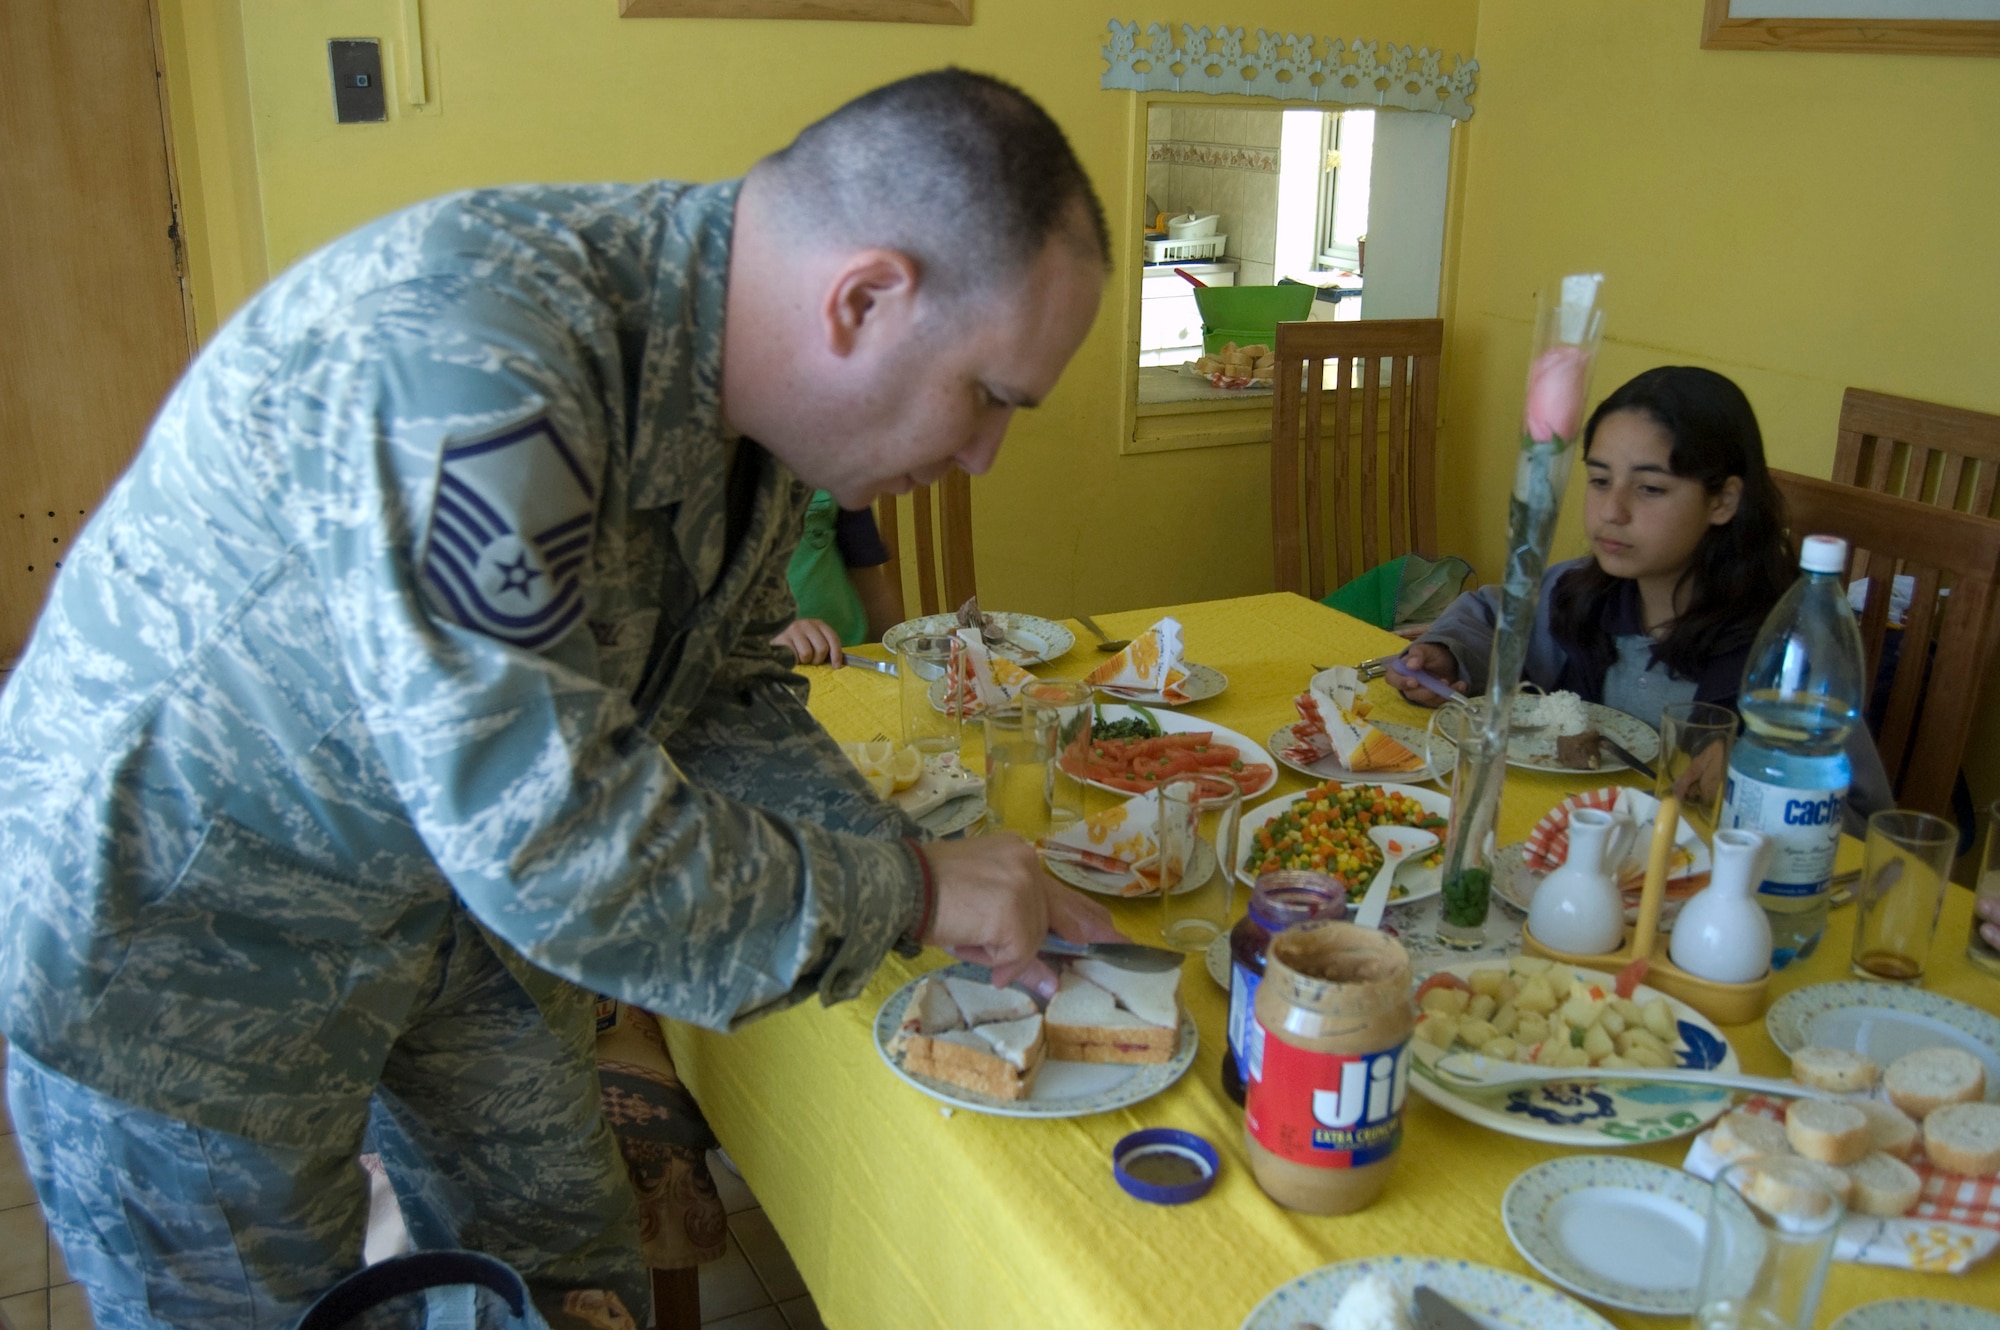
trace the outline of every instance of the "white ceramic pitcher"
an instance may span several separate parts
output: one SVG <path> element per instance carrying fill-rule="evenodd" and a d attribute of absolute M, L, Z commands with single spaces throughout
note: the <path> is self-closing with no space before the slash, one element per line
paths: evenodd
<path fill-rule="evenodd" d="M 1527 925 L 1537 941 L 1553 950 L 1590 955 L 1612 952 L 1621 943 L 1624 925 L 1624 906 L 1615 875 L 1633 824 L 1599 809 L 1579 808 L 1571 812 L 1568 825 L 1568 852 L 1563 865 L 1545 877 L 1535 891 Z"/>
<path fill-rule="evenodd" d="M 1770 845 L 1763 833 L 1741 829 L 1717 830 L 1713 839 L 1711 876 L 1708 886 L 1688 900 L 1675 922 L 1668 951 L 1674 964 L 1691 974 L 1720 983 L 1746 983 L 1762 977 L 1771 966 L 1770 922 L 1755 898 Z"/>

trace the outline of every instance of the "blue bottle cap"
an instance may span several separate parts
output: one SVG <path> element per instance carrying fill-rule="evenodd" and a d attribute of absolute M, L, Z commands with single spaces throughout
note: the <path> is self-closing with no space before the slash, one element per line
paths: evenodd
<path fill-rule="evenodd" d="M 1214 1147 L 1202 1137 L 1178 1129 L 1154 1128 L 1134 1132 L 1119 1140 L 1113 1151 L 1114 1174 L 1121 1187 L 1136 1198 L 1153 1204 L 1172 1205 L 1194 1201 L 1208 1192 L 1219 1169 L 1219 1157 Z"/>

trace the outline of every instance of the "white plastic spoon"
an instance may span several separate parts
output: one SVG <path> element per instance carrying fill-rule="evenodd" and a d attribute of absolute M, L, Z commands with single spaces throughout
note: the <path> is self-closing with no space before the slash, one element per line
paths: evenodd
<path fill-rule="evenodd" d="M 1374 826 L 1367 833 L 1385 857 L 1382 867 L 1370 884 L 1353 920 L 1359 927 L 1378 928 L 1387 905 L 1392 881 L 1398 867 L 1408 858 L 1427 853 L 1439 843 L 1439 836 L 1430 830 L 1400 826 Z"/>

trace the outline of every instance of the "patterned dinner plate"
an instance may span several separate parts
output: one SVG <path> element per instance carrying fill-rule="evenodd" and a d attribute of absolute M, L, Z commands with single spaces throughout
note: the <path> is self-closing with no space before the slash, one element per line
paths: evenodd
<path fill-rule="evenodd" d="M 1277 779 L 1277 763 L 1270 753 L 1243 734 L 1223 726 L 1173 711 L 1157 712 L 1145 711 L 1164 733 L 1209 732 L 1214 743 L 1234 746 L 1245 765 L 1260 765 L 1266 769 L 1263 779 L 1252 788 L 1244 788 L 1242 792 L 1246 800 L 1261 796 L 1275 786 Z M 1141 711 L 1130 706 L 1114 704 L 1097 707 L 1094 714 L 1106 722 L 1140 717 Z M 1132 791 L 1119 789 L 1104 782 L 1089 780 L 1087 784 L 1122 795 L 1129 795 Z"/>
<path fill-rule="evenodd" d="M 1282 764 L 1316 781 L 1369 782 L 1390 781 L 1415 784 L 1442 778 L 1447 780 L 1456 754 L 1456 747 L 1441 737 L 1431 741 L 1424 730 L 1391 722 L 1372 722 L 1374 728 L 1426 759 L 1424 766 L 1408 771 L 1380 772 L 1354 772 L 1331 755 L 1310 763 L 1301 763 L 1286 755 L 1286 749 L 1297 742 L 1294 731 L 1301 722 L 1293 722 L 1274 731 L 1266 743 Z M 1435 761 L 1429 748 L 1430 742 L 1436 742 Z"/>
<path fill-rule="evenodd" d="M 1254 887 L 1256 875 L 1250 867 L 1256 855 L 1255 834 L 1311 791 L 1300 791 L 1270 800 L 1244 813 L 1239 834 L 1238 878 L 1244 885 Z M 1426 856 L 1406 859 L 1398 868 L 1390 889 L 1390 905 L 1401 905 L 1429 898 L 1440 893 L 1441 867 L 1424 863 Z M 1385 782 L 1367 782 L 1379 784 L 1420 804 L 1430 815 L 1449 820 L 1451 801 L 1448 795 L 1416 786 L 1390 784 Z M 1367 887 L 1365 882 L 1352 889 L 1357 901 Z M 1441 851 L 1444 828 L 1435 829 L 1440 838 Z"/>
<path fill-rule="evenodd" d="M 1873 1302 L 1851 1309 L 1833 1322 L 1829 1330 L 2000 1330 L 2000 1313 L 1974 1306 L 1933 1299 L 1897 1298 Z"/>
<path fill-rule="evenodd" d="M 1229 681 L 1226 675 L 1210 666 L 1189 662 L 1183 662 L 1188 675 L 1180 686 L 1185 698 L 1179 702 L 1169 702 L 1159 692 L 1098 686 L 1098 691 L 1122 701 L 1135 702 L 1148 705 L 1175 706 L 1206 700 L 1222 693 L 1228 686 Z"/>
<path fill-rule="evenodd" d="M 1466 1091 L 1441 1081 L 1430 1065 L 1441 1053 L 1432 1044 L 1413 1038 L 1411 1086 L 1425 1098 L 1457 1116 L 1507 1134 L 1560 1145 L 1615 1148 L 1686 1135 L 1699 1130 L 1728 1109 L 1732 1093 L 1725 1088 L 1593 1081 L 1550 1082 L 1502 1093 Z M 1676 1065 L 1686 1069 L 1736 1072 L 1741 1065 L 1723 1033 L 1701 1014 L 1674 998 L 1642 985 L 1633 994 L 1641 1005 L 1664 996 L 1676 1023 Z M 1464 978 L 1477 968 L 1505 968 L 1505 961 L 1464 961 L 1438 967 L 1430 973 L 1448 972 Z M 1612 976 L 1578 968 L 1573 973 L 1612 990 Z"/>
<path fill-rule="evenodd" d="M 1204 953 L 1204 966 L 1208 975 L 1218 986 L 1227 991 L 1231 989 L 1232 965 L 1231 938 L 1230 932 L 1224 932 L 1211 941 Z"/>
<path fill-rule="evenodd" d="M 1411 1324 L 1419 1324 L 1411 1300 L 1417 1285 L 1427 1286 L 1450 1300 L 1488 1330 L 1612 1330 L 1611 1324 L 1572 1298 L 1522 1276 L 1472 1262 L 1413 1256 L 1389 1256 L 1348 1261 L 1315 1269 L 1279 1287 L 1259 1303 L 1243 1322 L 1239 1330 L 1297 1330 L 1301 1325 L 1332 1326 L 1334 1310 L 1349 1286 L 1370 1275 L 1380 1276 L 1402 1294 Z"/>
<path fill-rule="evenodd" d="M 1183 1010 L 1177 1049 L 1168 1062 L 1143 1065 L 1079 1063 L 1049 1059 L 1044 1062 L 1030 1096 L 1024 1100 L 998 1100 L 947 1082 L 906 1072 L 890 1049 L 908 1003 L 923 975 L 917 977 L 887 997 L 874 1021 L 874 1036 L 880 1056 L 900 1079 L 947 1104 L 986 1114 L 1024 1118 L 1072 1118 L 1107 1112 L 1142 1102 L 1173 1085 L 1193 1062 L 1199 1038 L 1192 1016 Z M 936 972 L 987 983 L 991 974 L 988 968 L 962 962 Z"/>
<path fill-rule="evenodd" d="M 1040 616 L 1008 613 L 990 613 L 989 617 L 1005 632 L 1006 644 L 991 649 L 991 653 L 1025 666 L 1039 664 L 1066 654 L 1075 644 L 1075 634 L 1065 626 Z M 950 635 L 960 626 L 955 614 L 936 614 L 907 620 L 890 628 L 882 638 L 882 645 L 893 653 L 908 639 L 915 636 Z"/>
<path fill-rule="evenodd" d="M 1525 769 L 1570 774 L 1609 773 L 1628 769 L 1627 764 L 1606 750 L 1600 750 L 1600 765 L 1594 768 L 1562 765 L 1556 757 L 1556 739 L 1551 727 L 1516 727 L 1510 736 L 1508 747 L 1508 764 Z M 1660 740 L 1657 731 L 1643 722 L 1617 709 L 1596 703 L 1584 702 L 1583 706 L 1592 726 L 1602 735 L 1615 741 L 1643 762 L 1651 763 L 1659 756 Z"/>
<path fill-rule="evenodd" d="M 1623 1156 L 1583 1155 L 1556 1158 L 1528 1170 L 1515 1179 L 1502 1198 L 1502 1219 L 1511 1242 L 1537 1270 L 1560 1285 L 1604 1305 L 1651 1315 L 1687 1316 L 1695 1310 L 1710 1185 L 1679 1169 Z"/>
<path fill-rule="evenodd" d="M 1805 986 L 1781 996 L 1767 1011 L 1765 1025 L 1774 1042 L 1789 1056 L 1801 1046 L 1815 1045 L 1857 1050 L 1884 1067 L 1907 1053 L 1934 1046 L 1958 1047 L 1979 1058 L 1986 1068 L 1986 1099 L 2000 1103 L 2000 1017 L 1937 993 L 1885 983 L 1846 981 Z"/>
<path fill-rule="evenodd" d="M 1047 871 L 1053 876 L 1080 889 L 1097 894 L 1124 897 L 1124 880 L 1093 871 L 1076 864 L 1045 856 L 1042 862 Z M 1172 894 L 1181 895 L 1206 885 L 1216 871 L 1217 859 L 1214 847 L 1206 838 L 1197 837 L 1191 864 Z M 1139 896 L 1157 894 L 1149 891 L 1133 894 Z"/>

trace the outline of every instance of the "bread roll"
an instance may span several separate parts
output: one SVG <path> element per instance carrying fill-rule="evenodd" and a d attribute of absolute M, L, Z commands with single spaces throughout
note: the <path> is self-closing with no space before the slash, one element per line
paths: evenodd
<path fill-rule="evenodd" d="M 1919 1132 L 1918 1123 L 1893 1105 L 1879 1100 L 1866 1099 L 1850 1101 L 1868 1118 L 1871 1149 L 1906 1160 L 1914 1153 Z"/>
<path fill-rule="evenodd" d="M 1926 1154 L 1933 1165 L 1952 1173 L 1973 1177 L 1981 1177 L 2000 1173 L 2000 1106 L 1983 1103 L 1946 1105 L 1933 1111 L 1924 1121 L 1924 1144 Z"/>
<path fill-rule="evenodd" d="M 1743 1197 L 1770 1214 L 1810 1220 L 1825 1215 L 1828 1208 L 1825 1192 L 1832 1192 L 1845 1204 L 1852 1192 L 1853 1180 L 1840 1168 L 1788 1155 L 1782 1159 L 1769 1161 L 1771 1166 L 1752 1164 L 1740 1187 Z M 1810 1185 L 1801 1178 L 1801 1172 L 1818 1180 L 1822 1186 Z"/>
<path fill-rule="evenodd" d="M 1854 1213 L 1878 1217 L 1896 1217 L 1906 1213 L 1915 1206 L 1922 1189 L 1922 1179 L 1908 1164 L 1886 1153 L 1876 1151 L 1844 1169 L 1853 1184 L 1847 1204 Z"/>
<path fill-rule="evenodd" d="M 1871 1147 L 1868 1120 L 1859 1109 L 1848 1103 L 1822 1099 L 1800 1099 L 1791 1101 L 1786 1110 L 1785 1133 L 1792 1147 L 1806 1158 L 1833 1165 L 1856 1163 L 1869 1153 Z"/>
<path fill-rule="evenodd" d="M 1835 1093 L 1849 1093 L 1873 1089 L 1880 1072 L 1878 1065 L 1869 1058 L 1848 1050 L 1817 1046 L 1802 1047 L 1791 1056 L 1792 1078 L 1807 1086 Z"/>
<path fill-rule="evenodd" d="M 1712 1149 L 1728 1163 L 1759 1155 L 1784 1155 L 1792 1152 L 1784 1126 L 1773 1120 L 1741 1110 L 1728 1113 L 1718 1120 L 1710 1134 L 1709 1142 Z"/>
<path fill-rule="evenodd" d="M 1975 1056 L 1959 1048 L 1933 1047 L 1909 1054 L 1891 1063 L 1882 1080 L 1890 1099 L 1896 1106 L 1920 1121 L 1935 1109 L 1951 1104 L 1977 1102 L 1984 1096 L 1984 1068 Z"/>

